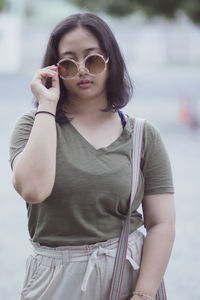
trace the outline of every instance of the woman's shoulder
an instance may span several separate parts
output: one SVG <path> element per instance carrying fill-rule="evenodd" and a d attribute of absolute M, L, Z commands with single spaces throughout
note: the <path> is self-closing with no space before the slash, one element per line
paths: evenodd
<path fill-rule="evenodd" d="M 22 126 L 26 124 L 32 125 L 33 123 L 34 122 L 36 109 L 31 109 L 31 110 L 23 112 L 20 116 L 19 115 L 15 122 L 15 124 L 19 126 L 20 125 Z"/>
<path fill-rule="evenodd" d="M 127 129 L 131 131 L 134 129 L 134 125 L 136 120 L 139 119 L 145 120 L 144 121 L 144 135 L 152 136 L 155 135 L 160 134 L 158 127 L 150 121 L 146 119 L 142 118 L 134 117 L 127 115 L 126 114 L 127 122 Z"/>
<path fill-rule="evenodd" d="M 159 147 L 160 149 L 164 147 L 161 134 L 157 126 L 150 121 L 146 119 L 144 119 L 143 141 L 143 145 L 142 149 L 143 153 L 151 152 L 153 147 Z M 133 117 L 127 116 L 127 130 L 131 133 L 132 133 L 134 129 L 134 125 L 137 118 L 135 117 Z"/>
<path fill-rule="evenodd" d="M 35 119 L 35 114 L 37 110 L 36 108 L 33 108 L 27 111 L 23 112 L 19 118 L 24 119 L 28 118 L 33 119 Z"/>

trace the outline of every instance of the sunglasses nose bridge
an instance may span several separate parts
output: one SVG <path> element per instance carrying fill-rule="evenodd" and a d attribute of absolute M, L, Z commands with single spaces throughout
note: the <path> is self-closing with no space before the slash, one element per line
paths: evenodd
<path fill-rule="evenodd" d="M 78 63 L 77 64 L 78 74 L 81 75 L 86 74 L 84 73 L 89 73 L 89 71 L 86 67 L 85 64 L 85 60 L 82 61 Z"/>

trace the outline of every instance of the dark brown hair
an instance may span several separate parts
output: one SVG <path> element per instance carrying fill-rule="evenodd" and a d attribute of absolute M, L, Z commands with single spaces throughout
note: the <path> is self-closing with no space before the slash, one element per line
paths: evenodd
<path fill-rule="evenodd" d="M 58 48 L 59 43 L 63 35 L 81 26 L 90 31 L 97 39 L 102 50 L 109 59 L 108 74 L 106 82 L 107 108 L 106 106 L 105 111 L 115 111 L 125 106 L 129 101 L 132 95 L 133 87 L 117 42 L 112 32 L 107 24 L 99 17 L 95 14 L 87 12 L 88 13 L 82 13 L 71 15 L 63 20 L 55 27 L 50 36 L 44 57 L 42 67 L 45 67 L 50 65 L 57 64 L 59 59 Z M 67 101 L 67 90 L 64 86 L 62 81 L 60 78 L 60 98 L 58 102 L 56 116 L 56 121 L 62 124 L 69 121 L 62 110 L 63 103 Z"/>

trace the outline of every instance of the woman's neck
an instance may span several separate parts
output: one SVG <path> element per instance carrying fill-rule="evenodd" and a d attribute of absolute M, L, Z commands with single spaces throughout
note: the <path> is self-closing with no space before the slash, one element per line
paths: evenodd
<path fill-rule="evenodd" d="M 105 115 L 105 112 L 101 111 L 107 107 L 107 102 L 105 98 L 100 98 L 102 99 L 97 98 L 95 99 L 69 99 L 68 103 L 63 105 L 63 109 L 67 114 L 70 117 L 76 118 L 76 117 L 80 118 L 89 116 L 93 118 L 97 118 L 101 117 Z"/>

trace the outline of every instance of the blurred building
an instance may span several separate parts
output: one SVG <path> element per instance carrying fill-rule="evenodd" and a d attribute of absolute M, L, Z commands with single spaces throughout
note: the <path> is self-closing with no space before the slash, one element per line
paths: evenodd
<path fill-rule="evenodd" d="M 1 56 L 0 71 L 2 73 L 12 73 L 18 71 L 20 67 L 21 63 L 21 34 L 22 20 L 21 16 L 22 10 L 23 5 L 22 0 L 16 1 L 15 2 L 10 0 L 6 2 L 5 8 L 0 12 L 0 58 Z"/>

